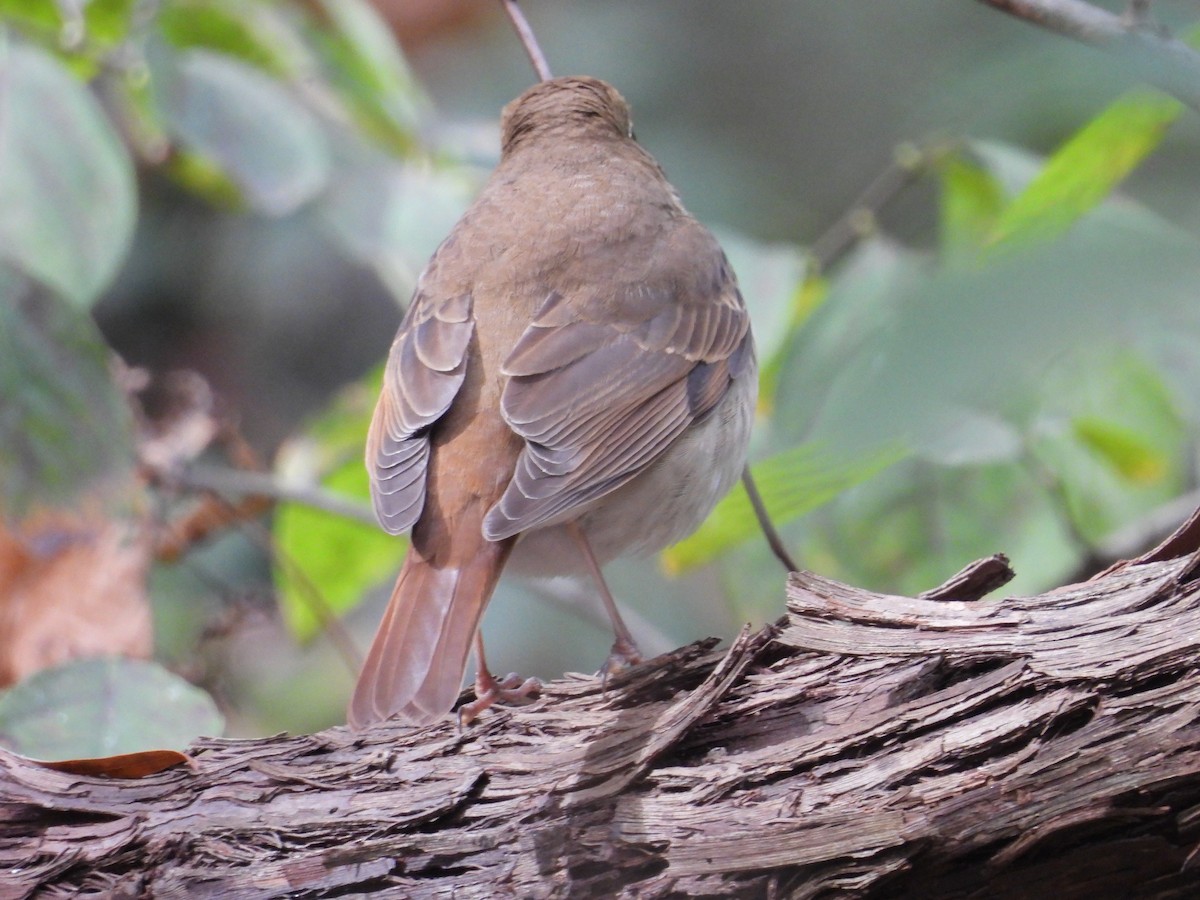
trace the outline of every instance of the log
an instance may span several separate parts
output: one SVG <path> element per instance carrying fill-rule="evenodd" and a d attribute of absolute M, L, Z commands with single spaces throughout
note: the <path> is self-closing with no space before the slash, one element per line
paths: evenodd
<path fill-rule="evenodd" d="M 530 707 L 491 710 L 466 729 L 449 721 L 420 729 L 389 722 L 357 735 L 340 726 L 316 734 L 251 740 L 203 739 L 189 749 L 194 763 L 133 781 L 71 775 L 0 752 L 0 897 L 319 898 L 374 892 L 400 897 L 894 897 L 1200 897 L 1200 549 L 1195 519 L 1155 551 L 1085 582 L 1032 597 L 978 598 L 1000 580 L 995 559 L 916 599 L 875 594 L 803 572 L 789 576 L 786 617 L 719 650 L 713 641 L 695 643 L 609 680 L 574 675 L 551 683 Z"/>

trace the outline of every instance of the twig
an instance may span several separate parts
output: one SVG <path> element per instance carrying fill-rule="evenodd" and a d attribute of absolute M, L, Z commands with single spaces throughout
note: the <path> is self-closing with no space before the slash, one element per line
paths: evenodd
<path fill-rule="evenodd" d="M 753 478 L 749 466 L 745 466 L 742 475 L 742 481 L 760 526 L 772 551 L 789 573 L 799 571 L 799 567 L 790 555 L 773 523 L 770 518 Z"/>
<path fill-rule="evenodd" d="M 1137 77 L 1161 88 L 1196 110 L 1200 110 L 1200 54 L 1182 42 L 1167 36 L 1138 17 L 1148 12 L 1148 3 L 1132 3 L 1128 15 L 1117 15 L 1080 0 L 978 0 L 984 4 L 1059 34 L 1118 55 L 1123 59 Z"/>
<path fill-rule="evenodd" d="M 517 0 L 501 0 L 502 5 L 526 51 L 539 80 L 546 81 L 553 77 L 545 56 L 542 52 L 532 29 L 518 5 Z"/>
<path fill-rule="evenodd" d="M 885 206 L 907 187 L 915 182 L 929 166 L 930 161 L 943 153 L 945 149 L 937 146 L 922 148 L 910 143 L 903 143 L 897 147 L 891 162 L 863 191 L 850 207 L 811 245 L 810 254 L 819 272 L 826 271 L 859 241 L 876 231 L 878 214 Z"/>
<path fill-rule="evenodd" d="M 165 482 L 186 489 L 211 491 L 220 495 L 239 497 L 247 495 L 270 498 L 277 501 L 295 502 L 370 525 L 376 525 L 377 521 L 371 509 L 364 503 L 359 503 L 324 489 L 315 487 L 294 487 L 282 483 L 269 473 L 240 470 L 212 466 L 192 465 L 180 470 L 158 476 Z"/>

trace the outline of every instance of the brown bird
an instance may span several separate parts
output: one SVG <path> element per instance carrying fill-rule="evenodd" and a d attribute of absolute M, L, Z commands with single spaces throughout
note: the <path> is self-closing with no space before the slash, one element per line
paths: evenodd
<path fill-rule="evenodd" d="M 628 104 L 614 88 L 591 77 L 568 77 L 541 82 L 504 108 L 500 165 L 420 275 L 410 307 L 392 346 L 365 453 L 376 514 L 387 532 L 413 531 L 410 549 L 350 703 L 348 721 L 356 729 L 396 714 L 417 723 L 445 716 L 458 695 L 473 640 L 479 669 L 471 716 L 497 699 L 522 696 L 535 685 L 498 682 L 488 672 L 477 627 L 505 563 L 532 576 L 589 572 L 597 581 L 617 634 L 610 661 L 635 662 L 641 659 L 601 577 L 599 565 L 617 556 L 654 553 L 691 533 L 735 482 L 744 465 L 757 391 L 756 361 L 747 313 L 730 265 L 714 237 L 687 212 L 656 161 L 634 141 Z"/>

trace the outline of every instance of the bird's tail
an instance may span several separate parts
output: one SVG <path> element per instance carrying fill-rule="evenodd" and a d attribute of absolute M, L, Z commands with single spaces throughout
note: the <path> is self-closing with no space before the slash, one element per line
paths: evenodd
<path fill-rule="evenodd" d="M 447 714 L 459 694 L 470 648 L 481 618 L 515 540 L 486 541 L 479 527 L 456 530 L 455 539 L 428 556 L 420 551 L 416 540 L 409 551 L 357 683 L 348 711 L 348 724 L 358 730 L 396 714 L 413 723 L 429 723 Z"/>

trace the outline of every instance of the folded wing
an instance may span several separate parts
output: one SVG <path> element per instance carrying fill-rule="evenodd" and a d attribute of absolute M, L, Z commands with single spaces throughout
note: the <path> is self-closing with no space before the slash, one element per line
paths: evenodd
<path fill-rule="evenodd" d="M 604 277 L 602 256 L 580 258 L 578 272 L 566 272 L 560 289 L 552 290 L 504 364 L 503 373 L 510 377 L 502 398 L 502 415 L 525 442 L 507 491 L 484 519 L 484 536 L 494 541 L 568 517 L 570 512 L 622 486 L 655 461 L 687 427 L 713 409 L 754 354 L 748 316 L 728 262 L 713 237 L 695 221 L 681 217 L 674 229 L 647 245 L 646 256 L 631 274 L 627 248 L 622 248 L 626 280 Z"/>

